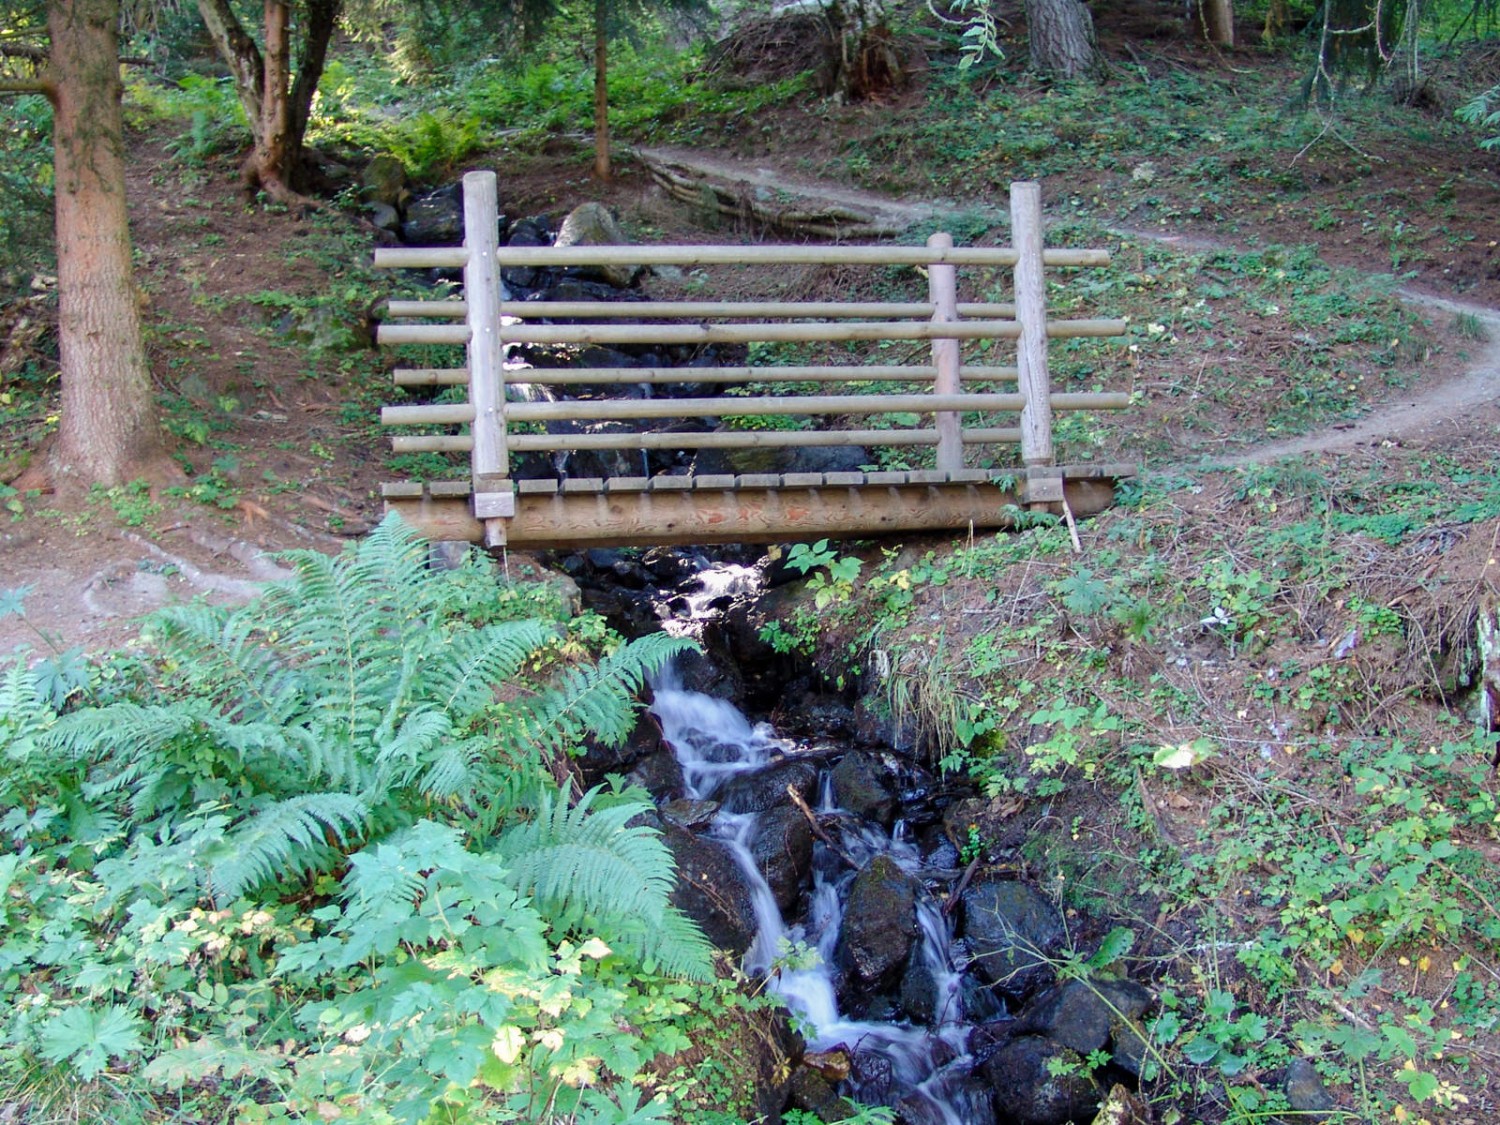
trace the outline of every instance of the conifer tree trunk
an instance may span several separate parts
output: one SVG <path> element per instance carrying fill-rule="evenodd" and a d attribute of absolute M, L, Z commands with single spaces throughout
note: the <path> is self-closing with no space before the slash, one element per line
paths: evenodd
<path fill-rule="evenodd" d="M 1032 66 L 1043 73 L 1071 80 L 1098 72 L 1099 64 L 1092 18 L 1088 10 L 1080 0 L 1026 0 L 1025 6 Z"/>
<path fill-rule="evenodd" d="M 54 151 L 62 404 L 55 464 L 59 488 L 84 488 L 92 484 L 117 485 L 161 468 L 164 456 L 141 329 L 137 291 L 133 281 L 126 200 L 118 45 L 119 0 L 53 0 L 48 9 L 51 92 L 54 109 Z"/>
<path fill-rule="evenodd" d="M 612 178 L 608 116 L 608 53 L 606 15 L 607 0 L 594 0 L 594 59 L 595 65 L 594 86 L 595 152 L 594 175 L 601 181 L 607 183 Z"/>

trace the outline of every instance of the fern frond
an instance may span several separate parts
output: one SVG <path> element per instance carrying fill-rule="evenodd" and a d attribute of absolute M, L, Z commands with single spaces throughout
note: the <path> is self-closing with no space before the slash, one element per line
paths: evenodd
<path fill-rule="evenodd" d="M 36 673 L 18 656 L 0 680 L 0 754 L 10 756 L 21 752 L 23 739 L 28 752 L 36 736 L 52 725 L 56 718 L 56 712 L 43 697 Z"/>
<path fill-rule="evenodd" d="M 618 745 L 632 732 L 636 716 L 635 697 L 648 677 L 676 656 L 695 647 L 691 640 L 654 633 L 628 643 L 594 665 L 570 670 L 555 688 L 516 706 L 526 735 L 551 754 L 571 750 L 590 735 L 606 745 Z"/>
<path fill-rule="evenodd" d="M 494 686 L 513 678 L 527 659 L 543 647 L 555 631 L 536 621 L 513 621 L 474 630 L 456 630 L 434 657 L 426 671 L 432 699 L 454 716 L 470 716 L 492 703 Z"/>
<path fill-rule="evenodd" d="M 651 806 L 644 802 L 629 802 L 593 811 L 594 789 L 570 809 L 564 793 L 542 792 L 534 821 L 502 831 L 495 847 L 519 892 L 530 893 L 537 907 L 556 924 L 567 929 L 591 919 L 606 942 L 622 942 L 643 959 L 652 958 L 684 975 L 696 976 L 709 973 L 708 945 L 694 946 L 691 926 L 682 919 L 671 919 L 668 898 L 675 884 L 675 866 L 670 852 L 651 828 L 627 823 Z"/>
<path fill-rule="evenodd" d="M 76 761 L 102 759 L 107 756 L 130 760 L 150 756 L 168 744 L 202 729 L 216 717 L 207 700 L 191 699 L 167 704 L 144 705 L 128 702 L 115 703 L 102 707 L 81 709 L 63 716 L 44 736 L 45 745 L 54 752 Z"/>
<path fill-rule="evenodd" d="M 230 613 L 215 607 L 188 605 L 163 609 L 151 619 L 159 649 L 176 661 L 188 689 L 218 700 L 225 718 L 287 723 L 302 701 L 299 675 L 277 658 L 272 648 L 264 643 L 254 614 L 242 611 Z"/>
<path fill-rule="evenodd" d="M 427 770 L 434 748 L 452 733 L 452 721 L 446 713 L 432 708 L 423 708 L 410 714 L 392 738 L 384 744 L 374 748 L 374 761 L 377 772 L 385 784 L 397 787 L 410 785 Z"/>
<path fill-rule="evenodd" d="M 370 810 L 360 798 L 344 793 L 315 793 L 267 803 L 233 826 L 224 836 L 221 847 L 209 859 L 210 886 L 215 900 L 224 905 L 258 884 L 304 872 L 323 869 L 365 828 Z"/>
<path fill-rule="evenodd" d="M 426 796 L 438 801 L 450 801 L 459 797 L 484 800 L 491 799 L 490 784 L 481 784 L 480 772 L 485 760 L 486 743 L 479 739 L 449 740 L 441 745 L 418 782 L 419 790 Z"/>

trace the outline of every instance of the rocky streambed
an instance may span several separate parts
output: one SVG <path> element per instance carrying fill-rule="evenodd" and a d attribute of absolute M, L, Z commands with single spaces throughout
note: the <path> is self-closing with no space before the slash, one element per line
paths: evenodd
<path fill-rule="evenodd" d="M 701 628 L 710 650 L 654 685 L 649 714 L 628 746 L 616 752 L 592 751 L 584 765 L 596 777 L 617 772 L 651 791 L 658 803 L 659 826 L 679 865 L 678 905 L 699 922 L 712 941 L 783 998 L 791 1022 L 787 1053 L 794 1064 L 759 1102 L 770 1119 L 792 1107 L 834 1122 L 849 1114 L 849 1100 L 891 1106 L 907 1125 L 1059 1125 L 1152 1120 L 1132 1093 L 1152 1059 L 1147 1023 L 1154 1007 L 1153 993 L 1073 935 L 1099 930 L 1065 915 L 1054 895 L 1031 879 L 1013 849 L 991 854 L 975 847 L 971 826 L 994 810 L 899 744 L 899 733 L 865 715 L 859 701 L 812 690 L 797 668 L 765 659 L 762 647 L 736 655 L 755 618 L 761 569 L 744 562 L 714 566 L 683 581 L 681 557 L 600 551 L 566 560 L 589 600 L 635 632 L 652 616 L 671 629 Z M 740 706 L 747 698 L 763 706 L 775 699 L 784 733 L 746 717 Z"/>

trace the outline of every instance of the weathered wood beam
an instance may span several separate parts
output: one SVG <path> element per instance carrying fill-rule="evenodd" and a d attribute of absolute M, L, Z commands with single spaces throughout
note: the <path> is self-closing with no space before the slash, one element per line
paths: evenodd
<path fill-rule="evenodd" d="M 550 494 L 516 495 L 515 517 L 506 520 L 506 545 L 523 549 L 569 549 L 605 544 L 624 546 L 784 542 L 815 537 L 846 539 L 919 532 L 938 533 L 971 527 L 981 531 L 1014 526 L 1019 496 L 992 484 L 958 482 L 851 487 L 837 486 L 658 490 L 637 492 L 560 491 Z M 482 527 L 469 511 L 465 497 L 426 495 L 388 498 L 386 503 L 423 534 L 434 539 L 480 542 Z M 1113 502 L 1114 482 L 1108 479 L 1071 479 L 1066 482 L 1067 503 L 1076 518 L 1096 514 Z"/>

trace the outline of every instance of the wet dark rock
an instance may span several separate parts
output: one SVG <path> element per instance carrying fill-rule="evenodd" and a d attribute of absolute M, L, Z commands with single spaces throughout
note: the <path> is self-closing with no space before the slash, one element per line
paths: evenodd
<path fill-rule="evenodd" d="M 669 749 L 660 749 L 650 754 L 636 763 L 626 776 L 628 782 L 646 789 L 658 798 L 674 798 L 682 794 L 684 783 L 683 771 L 677 759 Z"/>
<path fill-rule="evenodd" d="M 648 717 L 642 717 L 624 741 L 613 746 L 591 737 L 585 741 L 579 765 L 586 779 L 591 785 L 600 782 L 610 773 L 625 773 L 634 765 L 659 752 L 671 753 L 662 746 L 658 725 Z"/>
<path fill-rule="evenodd" d="M 771 809 L 761 817 L 750 843 L 751 856 L 767 882 L 784 917 L 792 912 L 810 878 L 813 849 L 813 833 L 805 816 L 792 804 L 784 804 Z"/>
<path fill-rule="evenodd" d="M 707 827 L 719 809 L 719 802 L 706 800 L 677 799 L 663 804 L 658 810 L 663 821 L 687 830 L 699 830 Z"/>
<path fill-rule="evenodd" d="M 735 665 L 722 663 L 711 658 L 707 653 L 695 650 L 680 655 L 675 662 L 675 668 L 682 688 L 719 698 L 732 700 L 738 697 L 740 682 Z"/>
<path fill-rule="evenodd" d="M 813 762 L 800 759 L 788 759 L 773 763 L 761 769 L 733 777 L 724 784 L 718 793 L 726 811 L 733 813 L 761 812 L 787 802 L 786 791 L 790 785 L 806 800 L 813 792 L 817 784 L 818 766 Z"/>
<path fill-rule="evenodd" d="M 872 1103 L 889 1104 L 895 1077 L 891 1060 L 884 1055 L 868 1050 L 854 1050 L 851 1054 L 851 1084 L 854 1090 L 856 1099 L 867 1104 Z"/>
<path fill-rule="evenodd" d="M 552 237 L 545 225 L 538 219 L 525 218 L 519 220 L 510 227 L 505 244 L 512 247 L 542 247 L 551 245 Z M 549 272 L 535 267 L 511 267 L 501 270 L 502 281 L 517 299 L 523 299 L 545 282 Z"/>
<path fill-rule="evenodd" d="M 925 1026 L 932 1026 L 940 1022 L 938 984 L 931 968 L 921 958 L 911 958 L 902 979 L 899 994 L 901 1008 L 912 1022 Z"/>
<path fill-rule="evenodd" d="M 463 239 L 463 210 L 461 185 L 453 184 L 412 200 L 407 204 L 405 219 L 401 229 L 402 238 L 408 245 L 425 246 L 458 245 Z"/>
<path fill-rule="evenodd" d="M 915 1092 L 896 1102 L 897 1119 L 904 1125 L 945 1125 L 956 1117 L 966 1125 L 996 1125 L 997 1120 L 990 1091 L 979 1081 L 954 1078 L 947 1092 L 946 1099 L 951 1107 L 951 1112 L 946 1112 L 923 1093 Z"/>
<path fill-rule="evenodd" d="M 819 692 L 805 694 L 797 703 L 786 720 L 811 736 L 825 738 L 846 738 L 853 730 L 853 708 L 837 696 Z"/>
<path fill-rule="evenodd" d="M 961 977 L 959 992 L 963 1010 L 969 1020 L 981 1022 L 995 1020 L 1004 1020 L 1009 1023 L 1006 1007 L 1003 1001 L 994 991 L 979 980 L 971 973 L 966 973 Z"/>
<path fill-rule="evenodd" d="M 1325 1120 L 1337 1104 L 1332 1094 L 1326 1089 L 1318 1072 L 1309 1060 L 1300 1057 L 1292 1060 L 1287 1067 L 1284 1083 L 1284 1091 L 1291 1109 L 1299 1115 L 1296 1119 L 1312 1121 Z"/>
<path fill-rule="evenodd" d="M 755 936 L 756 922 L 751 887 L 731 852 L 720 842 L 685 830 L 668 823 L 662 835 L 675 860 L 678 876 L 672 899 L 673 904 L 698 923 L 706 937 L 717 947 L 739 957 L 747 951 Z"/>
<path fill-rule="evenodd" d="M 979 1072 L 991 1088 L 998 1119 L 1012 1125 L 1067 1125 L 1091 1121 L 1104 1095 L 1077 1053 L 1047 1039 L 1036 1036 L 1023 1035 L 1010 1039 L 980 1066 Z M 1051 1073 L 1053 1067 L 1062 1067 L 1062 1073 Z"/>
<path fill-rule="evenodd" d="M 514 247 L 541 247 L 551 245 L 552 235 L 544 222 L 536 218 L 521 218 L 513 224 L 507 234 L 506 245 Z"/>
<path fill-rule="evenodd" d="M 838 807 L 865 819 L 889 826 L 895 809 L 894 796 L 885 782 L 885 770 L 879 759 L 871 754 L 855 751 L 844 756 L 830 773 L 834 799 Z"/>
<path fill-rule="evenodd" d="M 981 875 L 963 892 L 964 935 L 969 945 L 973 970 L 1010 997 L 1024 998 L 1050 983 L 1055 975 L 1046 959 L 1060 952 L 1066 936 L 1061 916 L 1051 901 L 1032 887 L 1018 881 Z"/>
<path fill-rule="evenodd" d="M 539 300 L 572 302 L 579 301 L 612 302 L 619 301 L 623 295 L 620 288 L 603 281 L 596 281 L 580 276 L 563 276 L 540 294 Z M 646 366 L 633 356 L 625 356 L 627 362 L 616 364 L 605 364 L 579 356 L 578 367 L 607 366 Z M 599 348 L 598 351 L 614 351 L 614 349 Z"/>
<path fill-rule="evenodd" d="M 1116 1023 L 1136 1021 L 1154 1003 L 1151 993 L 1141 985 L 1125 979 L 1095 978 L 1087 981 L 1078 979 L 1065 981 L 1037 997 L 1017 1018 L 1018 1031 L 1045 1036 L 1083 1055 L 1109 1046 Z"/>
<path fill-rule="evenodd" d="M 793 1108 L 814 1114 L 823 1122 L 839 1122 L 852 1115 L 856 1107 L 848 1100 L 838 1095 L 828 1080 L 815 1070 L 800 1066 L 793 1072 L 789 1090 L 789 1100 Z"/>
<path fill-rule="evenodd" d="M 877 690 L 866 693 L 855 705 L 855 737 L 861 745 L 889 747 L 899 752 L 906 752 L 915 748 L 917 732 L 914 721 L 907 715 L 898 720 L 892 711 L 888 699 L 883 692 Z"/>
<path fill-rule="evenodd" d="M 1111 1057 L 1114 1065 L 1138 1079 L 1151 1056 L 1152 1050 L 1146 1029 L 1139 1021 L 1117 1019 L 1111 1024 Z"/>
<path fill-rule="evenodd" d="M 889 856 L 877 855 L 861 870 L 851 885 L 840 930 L 839 948 L 842 962 L 864 982 L 874 984 L 888 978 L 905 963 L 911 952 L 918 928 L 914 906 L 921 885 Z"/>

